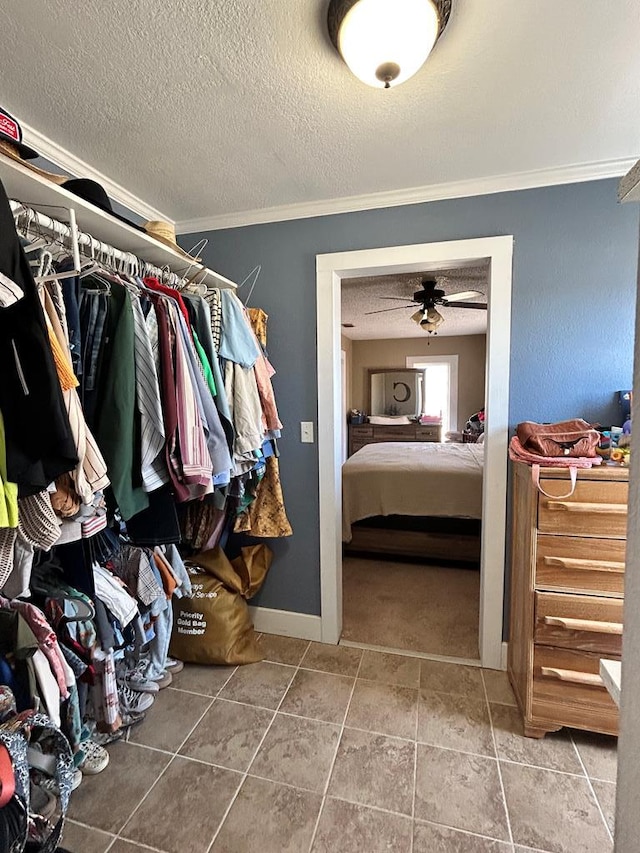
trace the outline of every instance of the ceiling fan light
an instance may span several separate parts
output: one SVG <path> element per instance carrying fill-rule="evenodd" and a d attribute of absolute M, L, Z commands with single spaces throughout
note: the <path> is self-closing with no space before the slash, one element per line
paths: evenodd
<path fill-rule="evenodd" d="M 432 307 L 427 310 L 426 315 L 426 321 L 431 324 L 434 324 L 436 327 L 440 325 L 445 321 L 441 314 L 437 311 L 435 307 Z"/>
<path fill-rule="evenodd" d="M 357 0 L 346 13 L 339 24 L 337 46 L 344 60 L 354 75 L 369 86 L 380 88 L 390 88 L 408 80 L 420 69 L 428 57 L 439 35 L 440 23 L 438 11 L 432 0 Z"/>

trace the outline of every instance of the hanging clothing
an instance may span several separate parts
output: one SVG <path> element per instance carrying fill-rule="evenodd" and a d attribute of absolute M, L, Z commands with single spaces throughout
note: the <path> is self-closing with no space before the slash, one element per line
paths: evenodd
<path fill-rule="evenodd" d="M 104 369 L 100 378 L 99 405 L 96 415 L 96 438 L 104 456 L 115 500 L 124 519 L 128 519 L 148 506 L 148 497 L 142 487 L 140 472 L 134 470 L 134 455 L 136 428 L 136 394 L 134 330 L 133 310 L 126 289 L 117 283 L 111 283 L 107 338 L 104 348 L 103 364 Z"/>
<path fill-rule="evenodd" d="M 126 590 L 123 584 L 118 580 L 107 569 L 94 562 L 93 567 L 94 582 L 97 596 L 118 620 L 124 629 L 138 614 L 138 608 L 136 602 Z"/>
<path fill-rule="evenodd" d="M 140 301 L 136 295 L 128 293 L 133 312 L 135 338 L 134 339 L 136 389 L 136 400 L 141 423 L 141 473 L 144 491 L 150 492 L 169 482 L 169 477 L 165 462 L 162 456 L 165 440 L 165 436 L 160 397 L 159 383 L 153 351 Z"/>
<path fill-rule="evenodd" d="M 24 296 L 23 290 L 6 276 L 0 272 L 0 308 L 6 308 L 14 304 Z"/>
<path fill-rule="evenodd" d="M 24 296 L 13 304 L 0 309 L 0 409 L 4 417 L 7 447 L 7 475 L 10 482 L 17 483 L 21 495 L 33 494 L 45 488 L 61 474 L 74 468 L 78 460 L 49 342 L 48 335 L 33 276 L 18 237 L 4 187 L 0 183 L 0 273 L 13 282 L 23 291 Z"/>
<path fill-rule="evenodd" d="M 211 319 L 211 330 L 214 347 L 219 353 L 222 333 L 222 313 L 221 290 L 215 288 L 208 291 L 204 298 L 209 306 Z"/>
<path fill-rule="evenodd" d="M 233 361 L 227 361 L 225 368 L 225 387 L 235 429 L 234 460 L 237 463 L 262 445 L 264 430 L 262 424 L 263 418 L 261 404 L 254 369 L 246 368 Z M 251 459 L 251 468 L 256 460 Z"/>
<path fill-rule="evenodd" d="M 248 308 L 247 311 L 250 322 L 256 336 L 266 355 L 267 337 L 267 326 L 268 316 L 264 310 L 260 308 Z"/>
<path fill-rule="evenodd" d="M 3 415 L 0 410 L 0 528 L 16 528 L 18 525 L 18 489 L 17 484 L 9 482 L 7 473 L 6 444 Z"/>
<path fill-rule="evenodd" d="M 71 474 L 75 493 L 83 503 L 88 504 L 92 502 L 96 491 L 102 491 L 109 486 L 106 463 L 86 423 L 76 388 L 78 381 L 72 373 L 67 339 L 52 299 L 48 291 L 44 290 L 40 293 L 54 351 L 58 352 L 56 359 L 56 366 L 63 390 L 63 394 L 69 422 L 74 439 L 79 462 Z"/>
<path fill-rule="evenodd" d="M 191 379 L 187 355 L 177 327 L 178 319 L 175 314 L 170 318 L 175 344 L 175 365 L 177 420 L 177 445 L 182 483 L 186 487 L 189 498 L 199 497 L 213 491 L 211 465 L 211 459 L 207 444 L 204 425 L 201 416 L 195 389 Z"/>
<path fill-rule="evenodd" d="M 255 537 L 268 538 L 276 538 L 292 536 L 293 531 L 286 513 L 280 478 L 278 459 L 275 455 L 266 459 L 266 468 L 265 475 L 257 486 L 255 498 L 246 511 L 237 518 L 234 527 L 234 532 L 246 532 Z"/>
<path fill-rule="evenodd" d="M 197 363 L 197 355 L 189 337 L 186 327 L 180 315 L 176 315 L 175 319 L 181 336 L 181 341 L 202 423 L 205 428 L 206 440 L 212 466 L 213 476 L 230 472 L 232 464 L 220 418 L 211 395 Z M 176 339 L 176 346 L 180 346 L 180 341 Z"/>
<path fill-rule="evenodd" d="M 222 358 L 236 362 L 245 368 L 252 368 L 259 354 L 258 348 L 252 331 L 244 312 L 244 307 L 238 298 L 232 290 L 221 290 L 222 316 L 222 329 L 219 350 L 219 354 Z"/>

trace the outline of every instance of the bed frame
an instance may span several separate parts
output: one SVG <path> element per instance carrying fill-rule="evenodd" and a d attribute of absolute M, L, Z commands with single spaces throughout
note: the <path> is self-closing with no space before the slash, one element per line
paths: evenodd
<path fill-rule="evenodd" d="M 409 557 L 427 561 L 435 560 L 442 561 L 479 563 L 481 551 L 481 521 L 476 519 L 390 515 L 367 518 L 352 525 L 352 540 L 348 543 L 343 543 L 344 554 L 370 554 Z"/>

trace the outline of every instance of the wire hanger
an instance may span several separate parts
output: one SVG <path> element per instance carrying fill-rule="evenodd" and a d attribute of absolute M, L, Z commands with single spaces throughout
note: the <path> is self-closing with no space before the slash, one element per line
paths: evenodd
<path fill-rule="evenodd" d="M 253 278 L 251 286 L 244 301 L 245 307 L 247 307 L 250 299 L 259 277 L 262 269 L 261 265 L 256 265 L 240 284 L 237 289 L 238 291 Z"/>

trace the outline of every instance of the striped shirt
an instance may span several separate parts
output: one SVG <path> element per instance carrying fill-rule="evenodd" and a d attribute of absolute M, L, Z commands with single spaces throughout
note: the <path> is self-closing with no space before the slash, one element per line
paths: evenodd
<path fill-rule="evenodd" d="M 134 326 L 134 346 L 136 389 L 136 401 L 141 420 L 141 447 L 142 457 L 141 472 L 144 491 L 150 492 L 169 482 L 169 476 L 164 458 L 165 433 L 161 405 L 157 368 L 147 325 L 138 296 L 128 291 L 133 310 Z"/>

